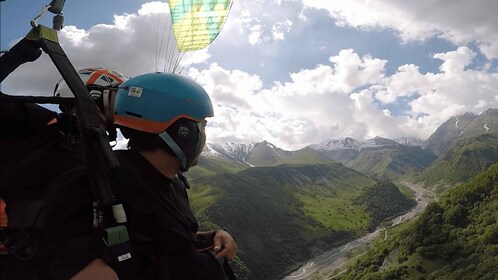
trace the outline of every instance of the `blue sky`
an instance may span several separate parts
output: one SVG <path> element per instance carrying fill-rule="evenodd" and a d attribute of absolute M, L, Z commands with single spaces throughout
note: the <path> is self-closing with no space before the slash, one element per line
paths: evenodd
<path fill-rule="evenodd" d="M 235 0 L 225 26 L 215 41 L 206 49 L 188 53 L 184 57 L 182 74 L 194 79 L 206 88 L 214 103 L 216 116 L 208 121 L 208 141 L 218 143 L 233 141 L 242 142 L 257 142 L 265 140 L 285 149 L 293 150 L 331 138 L 354 137 L 362 140 L 378 136 L 390 138 L 412 136 L 426 139 L 449 117 L 469 111 L 478 113 L 489 108 L 498 108 L 498 21 L 498 0 L 431 0 L 409 1 L 377 0 L 324 1 L 314 0 Z M 169 37 L 169 12 L 166 1 L 151 2 L 135 0 L 67 0 L 64 9 L 65 27 L 59 34 L 60 43 L 76 68 L 101 66 L 115 69 L 131 76 L 158 70 L 163 72 L 166 43 L 173 39 Z M 2 83 L 2 91 L 13 94 L 49 95 L 60 76 L 45 56 L 34 63 L 21 67 Z M 29 22 L 47 1 L 7 0 L 0 3 L 1 49 L 7 49 L 29 31 Z M 40 23 L 51 26 L 52 14 L 46 14 Z"/>

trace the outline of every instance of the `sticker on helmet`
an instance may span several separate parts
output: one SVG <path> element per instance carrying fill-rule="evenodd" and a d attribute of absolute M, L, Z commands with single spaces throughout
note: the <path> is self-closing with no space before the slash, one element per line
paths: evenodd
<path fill-rule="evenodd" d="M 142 94 L 143 88 L 139 87 L 131 86 L 129 90 L 128 95 L 129 96 L 140 98 Z"/>
<path fill-rule="evenodd" d="M 101 98 L 102 94 L 102 92 L 97 90 L 92 90 L 91 89 L 90 94 L 94 100 L 97 100 Z"/>

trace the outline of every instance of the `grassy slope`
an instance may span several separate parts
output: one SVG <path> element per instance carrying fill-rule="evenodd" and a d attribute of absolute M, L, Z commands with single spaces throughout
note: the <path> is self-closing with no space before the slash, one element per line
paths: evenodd
<path fill-rule="evenodd" d="M 498 132 L 490 134 L 484 134 L 474 137 L 464 139 L 457 142 L 450 150 L 416 178 L 419 182 L 424 181 L 426 185 L 431 186 L 437 184 L 445 184 L 452 185 L 464 182 L 485 170 L 492 164 L 498 162 Z"/>
<path fill-rule="evenodd" d="M 212 226 L 211 221 L 216 221 L 217 225 L 228 229 L 236 236 L 240 249 L 240 258 L 256 276 L 252 279 L 270 279 L 283 272 L 291 265 L 312 257 L 311 247 L 319 240 L 332 244 L 366 231 L 366 222 L 355 224 L 354 220 L 368 215 L 359 205 L 349 209 L 344 205 L 351 205 L 349 199 L 359 192 L 362 188 L 374 184 L 373 180 L 341 165 L 332 163 L 315 165 L 282 165 L 275 167 L 250 168 L 235 174 L 224 174 L 199 178 L 191 181 L 190 195 L 193 209 L 201 224 L 205 227 Z M 342 208 L 345 215 L 335 215 L 335 208 Z"/>
<path fill-rule="evenodd" d="M 190 169 L 186 174 L 189 179 L 193 179 L 199 177 L 213 175 L 227 173 L 235 173 L 242 170 L 250 167 L 249 165 L 234 161 L 221 158 L 213 157 L 201 157 L 199 160 L 198 165 Z"/>
<path fill-rule="evenodd" d="M 362 149 L 358 157 L 354 160 L 346 163 L 346 165 L 360 172 L 379 178 L 386 176 L 392 178 L 396 178 L 413 174 L 422 171 L 435 159 L 435 155 L 418 147 L 404 146 L 401 145 L 397 147 L 370 148 Z"/>
<path fill-rule="evenodd" d="M 419 219 L 396 229 L 387 240 L 377 240 L 368 253 L 359 259 L 345 274 L 341 275 L 341 279 L 494 279 L 498 273 L 498 164 L 494 164 L 487 171 L 482 173 L 469 182 L 451 189 L 446 199 L 439 204 L 435 203 L 430 204 Z M 385 261 L 391 259 L 390 263 Z"/>
<path fill-rule="evenodd" d="M 315 249 L 323 249 L 365 233 L 372 225 L 371 213 L 367 203 L 355 203 L 355 199 L 361 196 L 375 181 L 355 171 L 337 163 L 307 164 L 290 165 L 286 164 L 273 167 L 262 167 L 246 169 L 235 174 L 223 174 L 198 178 L 191 181 L 192 188 L 190 194 L 193 209 L 203 227 L 226 227 L 237 239 L 240 250 L 240 262 L 247 270 L 241 274 L 242 278 L 263 279 L 273 279 L 279 274 L 289 270 L 291 266 L 311 258 Z M 216 226 L 211 222 L 216 220 Z"/>

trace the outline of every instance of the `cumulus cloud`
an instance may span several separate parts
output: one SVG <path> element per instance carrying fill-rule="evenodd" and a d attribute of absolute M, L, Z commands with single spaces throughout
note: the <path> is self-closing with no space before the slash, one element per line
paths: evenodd
<path fill-rule="evenodd" d="M 209 126 L 208 137 L 212 142 L 237 141 L 270 141 L 278 146 L 290 149 L 296 149 L 308 144 L 316 143 L 326 138 L 354 137 L 362 139 L 378 136 L 394 138 L 401 136 L 414 136 L 426 138 L 443 122 L 452 116 L 469 111 L 475 112 L 491 107 L 498 107 L 496 92 L 498 85 L 498 74 L 479 70 L 465 69 L 474 56 L 468 48 L 460 48 L 455 51 L 435 54 L 434 57 L 443 61 L 440 72 L 422 74 L 415 65 L 404 65 L 399 67 L 397 72 L 390 76 L 385 76 L 384 69 L 386 61 L 366 55 L 361 58 L 353 49 L 343 50 L 331 57 L 329 65 L 322 65 L 291 74 L 292 81 L 284 83 L 277 82 L 270 87 L 264 88 L 258 76 L 234 70 L 226 70 L 215 64 L 204 70 L 191 69 L 190 74 L 212 93 L 213 101 L 216 105 L 216 115 Z M 395 115 L 382 105 L 395 104 L 398 99 L 409 97 L 410 112 Z"/>
<path fill-rule="evenodd" d="M 174 63 L 174 59 L 181 54 L 175 49 L 174 37 L 170 31 L 170 22 L 167 3 L 159 2 L 146 3 L 135 13 L 115 15 L 113 24 L 98 24 L 86 30 L 73 26 L 66 26 L 59 33 L 59 40 L 62 47 L 76 69 L 81 69 L 87 67 L 101 67 L 114 69 L 130 76 L 153 71 L 165 71 Z M 51 95 L 56 82 L 60 79 L 60 75 L 46 54 L 35 62 L 23 65 L 6 79 L 2 84 L 3 90 L 12 94 Z M 209 58 L 207 49 L 185 53 L 178 70 L 189 64 L 202 62 Z M 36 77 L 36 84 L 26 82 L 26 77 Z"/>
<path fill-rule="evenodd" d="M 472 67 L 480 55 L 469 47 L 461 46 L 450 51 L 434 53 L 431 58 L 441 66 L 430 72 L 423 72 L 415 62 L 396 66 L 394 73 L 385 71 L 391 61 L 386 57 L 375 57 L 366 51 L 360 51 L 350 47 L 330 48 L 331 43 L 320 34 L 314 38 L 303 25 L 317 23 L 317 14 L 301 13 L 300 1 L 277 1 L 237 1 L 222 34 L 215 43 L 217 47 L 189 53 L 182 61 L 186 66 L 182 73 L 202 84 L 210 95 L 214 105 L 215 117 L 208 119 L 208 141 L 217 143 L 230 141 L 257 142 L 265 140 L 285 149 L 298 149 L 330 138 L 353 137 L 362 139 L 378 136 L 393 138 L 401 136 L 415 136 L 426 138 L 443 122 L 450 117 L 467 111 L 478 112 L 491 107 L 498 108 L 498 73 L 490 67 Z M 171 38 L 167 37 L 168 10 L 162 1 L 144 4 L 137 12 L 115 15 L 111 24 L 97 24 L 87 29 L 71 26 L 65 27 L 59 34 L 61 44 L 76 68 L 99 66 L 113 68 L 131 76 L 157 70 L 163 71 Z M 318 1 L 304 0 L 305 5 L 326 9 L 340 24 L 362 28 L 390 28 L 397 31 L 404 40 L 422 40 L 436 35 L 457 42 L 477 40 L 482 52 L 490 57 L 497 42 L 485 21 L 474 17 L 475 11 L 469 8 L 470 14 L 459 23 L 449 18 L 463 15 L 459 12 L 452 15 L 444 13 L 443 4 L 447 4 L 449 13 L 455 9 L 452 5 L 465 9 L 468 5 L 460 1 L 448 2 L 436 1 L 431 16 L 428 1 L 399 2 L 383 0 L 375 1 Z M 50 95 L 60 75 L 45 55 L 38 61 L 23 66 L 2 83 L 2 92 Z M 285 74 L 286 79 L 267 81 L 278 71 Z M 254 61 L 258 69 L 245 66 Z M 492 15 L 487 21 L 491 26 L 495 20 Z M 476 32 L 464 33 L 469 28 L 474 28 Z M 307 35 L 307 41 L 296 41 Z M 118 146 L 122 147 L 126 143 L 120 140 Z M 442 18 L 435 20 L 435 13 Z M 298 20 L 305 16 L 307 21 Z"/>
<path fill-rule="evenodd" d="M 354 0 L 350 1 L 337 1 L 303 0 L 305 7 L 327 10 L 337 23 L 344 26 L 351 26 L 365 30 L 374 29 L 395 29 L 403 41 L 424 40 L 433 37 L 438 37 L 446 39 L 458 45 L 464 45 L 470 42 L 476 42 L 481 52 L 489 59 L 498 59 L 498 18 L 495 14 L 498 9 L 498 2 L 493 0 L 479 0 L 475 1 L 457 0 L 440 0 L 402 1 L 383 0 L 375 1 Z"/>
<path fill-rule="evenodd" d="M 472 61 L 475 58 L 476 54 L 466 47 L 460 47 L 455 51 L 444 53 L 438 53 L 434 55 L 434 58 L 440 59 L 440 60 L 444 61 L 440 67 L 440 71 L 447 73 L 455 73 L 463 71 L 465 67 L 469 65 Z"/>
<path fill-rule="evenodd" d="M 293 22 L 287 19 L 281 22 L 277 22 L 272 28 L 273 38 L 275 40 L 284 40 L 285 38 L 285 34 L 289 32 L 291 29 Z"/>
<path fill-rule="evenodd" d="M 251 45 L 256 45 L 260 43 L 261 39 L 261 25 L 253 25 L 252 27 L 251 25 L 250 32 L 251 30 L 249 37 L 248 35 L 248 40 Z"/>
<path fill-rule="evenodd" d="M 285 40 L 286 34 L 291 32 L 294 24 L 292 18 L 296 17 L 293 7 L 297 6 L 296 1 L 278 1 L 267 0 L 263 1 L 235 1 L 232 7 L 231 15 L 235 15 L 227 29 L 222 32 L 230 34 L 236 38 L 242 38 L 254 46 L 266 43 Z M 233 40 L 230 44 L 239 45 L 240 40 Z"/>

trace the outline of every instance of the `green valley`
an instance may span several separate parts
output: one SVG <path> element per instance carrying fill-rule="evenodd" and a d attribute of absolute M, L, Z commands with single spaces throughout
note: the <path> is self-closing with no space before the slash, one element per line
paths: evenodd
<path fill-rule="evenodd" d="M 478 175 L 471 181 L 451 189 L 445 199 L 440 203 L 430 203 L 419 219 L 395 229 L 386 240 L 377 240 L 366 254 L 359 259 L 343 274 L 335 279 L 495 279 L 498 272 L 498 164 L 494 164 L 486 171 Z"/>
<path fill-rule="evenodd" d="M 402 199 L 390 199 L 376 202 L 378 191 L 385 187 L 372 179 L 340 164 L 330 162 L 318 164 L 286 164 L 270 167 L 253 167 L 234 173 L 227 173 L 201 177 L 191 180 L 190 195 L 193 209 L 203 228 L 218 227 L 225 228 L 236 237 L 240 250 L 236 268 L 241 279 L 275 279 L 317 253 L 346 242 L 364 234 L 380 223 L 382 219 L 406 211 L 414 205 L 413 200 L 408 199 L 395 187 L 390 189 L 392 195 Z"/>

